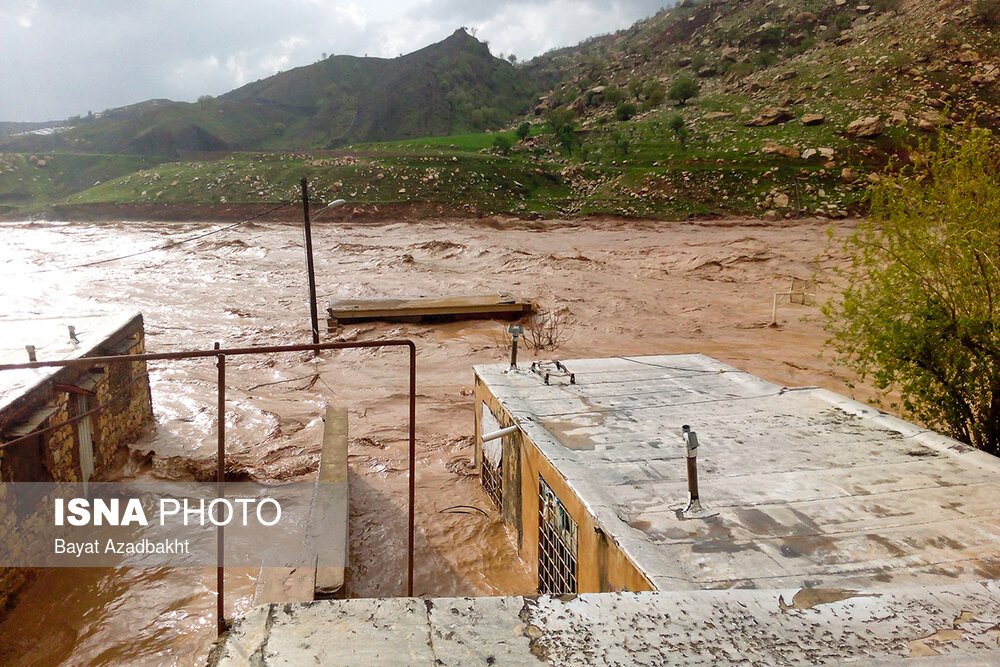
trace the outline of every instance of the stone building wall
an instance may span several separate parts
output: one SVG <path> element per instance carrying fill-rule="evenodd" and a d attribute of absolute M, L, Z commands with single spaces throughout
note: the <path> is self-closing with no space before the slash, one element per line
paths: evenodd
<path fill-rule="evenodd" d="M 91 417 L 94 469 L 91 481 L 103 481 L 114 477 L 129 457 L 128 445 L 135 440 L 153 417 L 148 373 L 145 361 L 128 362 L 124 361 L 101 366 L 67 367 L 54 374 L 51 380 L 18 398 L 0 414 L 0 434 L 4 443 L 13 440 L 5 434 L 43 412 L 53 411 L 37 424 L 33 432 L 39 434 L 30 440 L 0 451 L 0 479 L 4 482 L 82 482 L 79 434 L 79 422 L 58 426 L 80 415 L 80 391 L 66 391 L 65 386 L 86 391 L 90 410 L 98 409 Z M 87 357 L 145 353 L 143 319 L 137 314 L 126 325 L 103 340 Z M 0 568 L 0 616 L 12 601 L 17 592 L 35 573 L 31 568 Z M 0 483 L 0 538 L 9 546 L 16 541 L 9 486 Z M 29 531 L 30 527 L 22 525 L 20 531 Z"/>

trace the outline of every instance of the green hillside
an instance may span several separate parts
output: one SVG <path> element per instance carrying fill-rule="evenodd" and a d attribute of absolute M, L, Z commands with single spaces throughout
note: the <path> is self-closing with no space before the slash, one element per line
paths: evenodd
<path fill-rule="evenodd" d="M 161 154 L 187 158 L 103 183 L 65 197 L 22 201 L 15 212 L 43 212 L 49 204 L 99 206 L 125 202 L 161 206 L 259 204 L 294 196 L 294 183 L 305 174 L 325 196 L 344 196 L 362 213 L 384 204 L 418 206 L 422 211 L 526 215 L 586 214 L 668 218 L 738 214 L 788 218 L 804 215 L 840 216 L 863 211 L 865 190 L 888 164 L 909 161 L 919 139 L 972 116 L 982 126 L 1000 128 L 1000 0 L 880 0 L 870 5 L 848 5 L 845 0 L 742 0 L 685 1 L 625 30 L 513 66 L 489 55 L 487 47 L 462 31 L 421 51 L 391 60 L 336 56 L 191 105 L 154 101 L 76 122 L 74 130 L 32 140 L 49 142 L 39 158 L 101 144 L 108 152 Z M 528 133 L 522 140 L 513 131 L 522 125 Z M 218 152 L 189 157 L 187 150 Z"/>
<path fill-rule="evenodd" d="M 535 91 L 532 76 L 489 53 L 488 47 L 461 30 L 441 42 L 396 59 L 337 56 L 261 80 L 216 98 L 206 97 L 193 104 L 154 100 L 68 121 L 72 129 L 45 137 L 25 136 L 10 138 L 0 148 L 6 151 L 61 151 L 155 155 L 179 157 L 188 152 L 231 150 L 303 150 L 329 148 L 355 141 L 378 141 L 499 128 L 527 109 Z"/>

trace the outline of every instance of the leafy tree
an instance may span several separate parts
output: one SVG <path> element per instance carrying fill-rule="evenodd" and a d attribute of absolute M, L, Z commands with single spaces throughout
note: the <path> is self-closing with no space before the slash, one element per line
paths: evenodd
<path fill-rule="evenodd" d="M 577 143 L 577 139 L 575 129 L 575 115 L 573 111 L 565 107 L 557 107 L 549 110 L 545 113 L 545 118 L 551 130 L 557 141 L 561 144 L 568 154 L 572 155 L 572 150 Z"/>
<path fill-rule="evenodd" d="M 632 102 L 622 102 L 615 108 L 615 116 L 620 121 L 627 121 L 634 117 L 637 112 L 637 106 Z"/>
<path fill-rule="evenodd" d="M 988 26 L 995 26 L 1000 25 L 1000 0 L 977 0 L 973 6 L 973 16 L 980 22 Z"/>
<path fill-rule="evenodd" d="M 628 85 L 629 92 L 634 96 L 636 100 L 641 100 L 641 95 L 643 90 L 644 82 L 640 79 L 631 79 Z"/>
<path fill-rule="evenodd" d="M 519 140 L 523 140 L 527 138 L 530 133 L 531 129 L 531 125 L 527 122 L 523 122 L 516 130 L 516 135 Z"/>
<path fill-rule="evenodd" d="M 905 413 L 962 441 L 997 455 L 1000 448 L 1000 230 L 996 216 L 1000 206 L 1000 146 L 991 132 L 963 124 L 951 134 L 940 133 L 936 147 L 925 141 L 913 166 L 886 176 L 870 189 L 870 215 L 844 243 L 851 264 L 841 272 L 846 280 L 844 292 L 825 306 L 827 327 L 840 360 L 881 389 L 899 389 Z"/>
<path fill-rule="evenodd" d="M 631 138 L 628 134 L 617 129 L 615 129 L 610 134 L 611 142 L 616 152 L 620 152 L 624 156 L 628 156 L 631 145 Z"/>
<path fill-rule="evenodd" d="M 677 101 L 679 106 L 684 106 L 689 99 L 696 97 L 699 93 L 700 87 L 697 81 L 693 78 L 689 76 L 681 76 L 673 82 L 667 95 L 669 98 Z"/>
<path fill-rule="evenodd" d="M 645 84 L 645 91 L 646 99 L 644 106 L 648 109 L 659 107 L 664 102 L 666 95 L 666 90 L 663 84 L 658 80 L 651 80 Z"/>
<path fill-rule="evenodd" d="M 683 148 L 686 148 L 686 142 L 689 135 L 689 130 L 683 117 L 679 114 L 674 113 L 668 120 L 667 123 L 668 128 L 673 131 L 675 136 Z"/>
<path fill-rule="evenodd" d="M 605 88 L 604 96 L 605 102 L 612 105 L 618 105 L 624 98 L 624 93 L 617 85 L 610 85 Z"/>
<path fill-rule="evenodd" d="M 493 145 L 498 151 L 504 155 L 508 155 L 513 145 L 513 140 L 505 134 L 497 134 L 494 139 Z"/>

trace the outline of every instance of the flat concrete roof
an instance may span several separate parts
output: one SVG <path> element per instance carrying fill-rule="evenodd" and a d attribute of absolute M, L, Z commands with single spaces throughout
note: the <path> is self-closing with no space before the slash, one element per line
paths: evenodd
<path fill-rule="evenodd" d="M 37 361 L 47 361 L 80 358 L 91 355 L 101 344 L 141 315 L 138 311 L 21 319 L 0 318 L 0 364 L 28 363 L 29 359 L 25 345 L 35 345 Z M 48 368 L 8 371 L 0 372 L 0 411 L 4 410 L 14 401 L 52 378 L 61 369 L 53 367 Z M 72 343 L 67 329 L 70 325 L 74 326 L 79 343 Z"/>
<path fill-rule="evenodd" d="M 700 354 L 574 360 L 562 362 L 575 375 L 576 385 L 554 376 L 548 386 L 523 363 L 521 372 L 507 372 L 507 364 L 475 367 L 476 373 L 596 518 L 603 531 L 614 540 L 659 590 L 738 588 L 844 587 L 855 588 L 931 585 L 1000 578 L 1000 460 L 821 388 L 783 388 Z M 700 494 L 705 511 L 694 517 L 681 513 L 687 501 L 686 463 L 681 426 L 687 424 L 698 433 Z"/>
<path fill-rule="evenodd" d="M 363 599 L 267 605 L 249 610 L 218 645 L 208 663 L 213 667 L 255 665 L 496 665 L 817 664 L 852 662 L 869 665 L 912 665 L 994 665 L 1000 657 L 997 622 L 1000 617 L 1000 585 L 993 581 L 934 588 L 923 587 L 873 591 L 848 591 L 839 589 L 752 591 L 745 590 L 588 594 L 568 598 L 532 597 L 425 599 Z"/>

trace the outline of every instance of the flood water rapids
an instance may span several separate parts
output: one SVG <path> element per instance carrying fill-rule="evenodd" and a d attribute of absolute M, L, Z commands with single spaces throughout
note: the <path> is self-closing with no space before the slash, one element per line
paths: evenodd
<path fill-rule="evenodd" d="M 818 354 L 824 335 L 813 308 L 788 310 L 779 327 L 769 327 L 772 290 L 785 289 L 790 278 L 810 278 L 839 260 L 824 253 L 826 222 L 787 224 L 598 223 L 440 220 L 414 223 L 316 223 L 313 234 L 320 312 L 328 299 L 503 293 L 530 299 L 559 316 L 566 330 L 558 350 L 524 350 L 522 359 L 702 352 L 787 385 L 819 384 L 844 392 L 844 383 Z M 164 249 L 160 246 L 217 230 L 223 225 L 196 223 L 86 223 L 25 222 L 0 224 L 0 317 L 46 317 L 128 310 L 144 313 L 147 351 L 158 352 L 311 342 L 302 230 L 297 225 L 251 223 Z M 400 348 L 231 358 L 227 365 L 227 474 L 235 479 L 270 481 L 305 480 L 316 473 L 325 404 L 348 408 L 350 436 L 350 536 L 348 594 L 357 597 L 400 596 L 406 591 L 407 356 Z M 473 320 L 433 324 L 357 324 L 322 331 L 322 341 L 412 338 L 418 346 L 416 555 L 415 594 L 436 597 L 532 593 L 536 589 L 529 565 L 519 560 L 513 536 L 481 489 L 473 461 L 473 364 L 503 362 L 507 355 L 500 321 Z M 215 636 L 215 571 L 202 568 L 42 570 L 0 624 L 0 665 L 189 665 L 202 663 Z M 215 360 L 150 363 L 155 423 L 134 446 L 137 455 L 126 477 L 207 481 L 215 477 Z M 229 570 L 226 576 L 227 615 L 238 615 L 251 604 L 254 572 Z M 135 253 L 134 257 L 88 266 L 79 265 Z"/>

